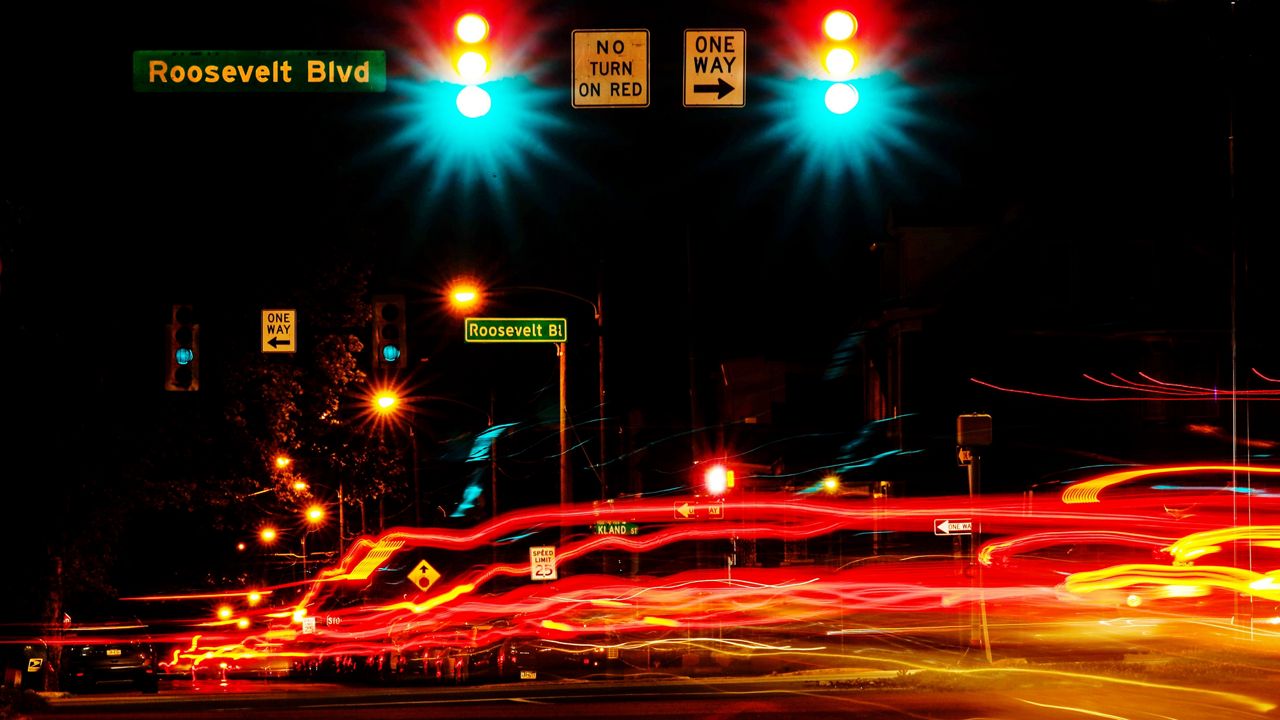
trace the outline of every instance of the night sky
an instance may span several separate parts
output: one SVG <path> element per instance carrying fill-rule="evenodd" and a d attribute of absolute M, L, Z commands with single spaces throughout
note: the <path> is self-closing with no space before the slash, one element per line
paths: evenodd
<path fill-rule="evenodd" d="M 415 24 L 438 4 L 329 2 L 132 3 L 56 13 L 44 7 L 4 23 L 7 84 L 3 227 L 0 233 L 0 472 L 11 539 L 38 557 L 44 514 L 81 513 L 93 524 L 92 493 L 66 495 L 64 508 L 44 506 L 36 489 L 73 465 L 87 487 L 118 482 L 112 474 L 158 436 L 182 444 L 185 423 L 218 421 L 220 366 L 257 341 L 259 309 L 291 306 L 320 270 L 348 262 L 371 268 L 370 292 L 405 293 L 410 302 L 410 351 L 430 392 L 484 404 L 493 392 L 500 415 L 519 418 L 554 379 L 550 349 L 466 347 L 436 298 L 449 278 L 464 271 L 505 286 L 534 285 L 605 299 L 611 413 L 668 433 L 689 427 L 691 375 L 710 395 L 723 362 L 761 356 L 817 378 L 836 364 L 841 344 L 901 303 L 887 269 L 897 227 L 981 227 L 983 241 L 910 305 L 934 308 L 940 318 L 911 410 L 932 413 L 942 433 L 958 411 L 1000 411 L 1021 434 L 1052 446 L 1061 436 L 1052 405 L 1018 404 L 967 382 L 970 376 L 1048 391 L 1080 390 L 1079 373 L 1150 371 L 1128 340 L 1144 334 L 1175 338 L 1159 372 L 1180 382 L 1230 384 L 1233 311 L 1238 369 L 1280 373 L 1274 340 L 1276 152 L 1274 2 L 1101 0 L 1094 2 L 883 2 L 858 8 L 881 73 L 855 114 L 887 98 L 858 141 L 833 148 L 814 139 L 790 93 L 807 36 L 797 19 L 827 6 L 813 3 L 657 2 L 528 4 L 509 10 L 533 107 L 515 123 L 503 152 L 450 175 L 447 139 L 428 113 L 405 121 Z M 130 55 L 140 49 L 386 49 L 393 81 L 386 94 L 143 94 L 131 90 Z M 650 107 L 585 110 L 570 107 L 570 31 L 591 28 L 648 28 L 652 42 Z M 683 108 L 680 100 L 681 31 L 700 27 L 745 28 L 748 36 L 746 107 L 734 109 Z M 162 326 L 178 301 L 202 308 L 207 386 L 194 398 L 162 391 Z M 591 414 L 594 327 L 582 304 L 531 294 L 506 297 L 493 314 L 567 317 L 579 414 Z M 865 418 L 818 383 L 798 384 L 791 416 L 851 431 Z M 116 585 L 134 584 L 145 561 L 128 545 Z M 181 560 L 203 564 L 204 537 Z M 1029 477 L 1009 468 L 1011 486 Z"/>

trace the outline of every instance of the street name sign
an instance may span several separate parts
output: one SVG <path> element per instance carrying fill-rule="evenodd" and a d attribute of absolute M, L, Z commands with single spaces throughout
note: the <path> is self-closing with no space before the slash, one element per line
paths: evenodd
<path fill-rule="evenodd" d="M 296 352 L 296 309 L 271 309 L 262 311 L 262 353 L 291 353 Z"/>
<path fill-rule="evenodd" d="M 465 342 L 541 342 L 564 343 L 566 339 L 567 325 L 565 318 L 466 318 L 464 322 Z"/>
<path fill-rule="evenodd" d="M 742 29 L 686 29 L 684 46 L 683 103 L 685 107 L 743 107 L 745 103 L 745 72 L 746 31 Z"/>
<path fill-rule="evenodd" d="M 615 107 L 647 107 L 649 103 L 649 59 L 650 53 L 649 32 L 646 28 L 620 30 L 573 30 L 572 35 L 572 106 L 576 108 Z"/>
<path fill-rule="evenodd" d="M 972 534 L 972 519 L 934 519 L 934 531 L 935 535 L 968 535 Z"/>
<path fill-rule="evenodd" d="M 554 546 L 533 546 L 529 548 L 531 567 L 530 571 L 532 580 L 557 580 L 556 559 L 556 550 Z"/>
<path fill-rule="evenodd" d="M 638 523 L 632 522 L 597 521 L 592 527 L 595 535 L 619 535 L 634 536 L 638 535 L 639 528 Z"/>

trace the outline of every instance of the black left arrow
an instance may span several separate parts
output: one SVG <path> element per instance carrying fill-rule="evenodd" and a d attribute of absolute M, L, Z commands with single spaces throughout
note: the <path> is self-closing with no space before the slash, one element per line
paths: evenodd
<path fill-rule="evenodd" d="M 716 84 L 695 84 L 692 89 L 696 93 L 717 93 L 717 99 L 721 99 L 735 88 L 722 78 L 718 78 Z"/>
<path fill-rule="evenodd" d="M 291 345 L 291 340 L 281 340 L 273 336 L 267 343 L 274 349 L 281 345 Z"/>

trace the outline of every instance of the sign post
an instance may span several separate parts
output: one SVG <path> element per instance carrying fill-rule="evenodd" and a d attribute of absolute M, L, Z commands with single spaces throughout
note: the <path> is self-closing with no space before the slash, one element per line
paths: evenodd
<path fill-rule="evenodd" d="M 464 340 L 469 343 L 554 343 L 557 352 L 559 368 L 559 427 L 560 449 L 560 492 L 562 508 L 567 508 L 572 498 L 568 459 L 566 378 L 567 332 L 567 321 L 563 318 L 475 318 L 469 317 L 464 320 Z M 562 536 L 568 530 L 562 526 Z"/>

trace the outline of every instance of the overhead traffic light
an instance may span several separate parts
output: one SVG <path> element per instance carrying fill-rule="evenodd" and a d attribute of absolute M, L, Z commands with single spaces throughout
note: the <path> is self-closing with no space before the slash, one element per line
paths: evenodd
<path fill-rule="evenodd" d="M 405 300 L 403 295 L 382 295 L 373 298 L 373 368 L 399 368 L 407 362 Z"/>
<path fill-rule="evenodd" d="M 858 28 L 857 18 L 847 10 L 837 9 L 826 14 L 822 22 L 822 32 L 826 39 L 821 45 L 821 64 L 827 79 L 831 81 L 825 93 L 824 99 L 827 109 L 833 113 L 842 115 L 848 113 L 857 105 L 859 98 L 858 90 L 850 82 L 857 59 L 853 48 L 852 39 Z"/>
<path fill-rule="evenodd" d="M 171 306 L 171 322 L 166 327 L 167 349 L 166 360 L 165 391 L 195 391 L 199 389 L 199 326 L 195 321 L 194 311 L 191 305 L 180 304 Z"/>
<path fill-rule="evenodd" d="M 461 43 L 455 55 L 454 66 L 464 85 L 456 97 L 456 106 L 461 114 L 469 118 L 476 118 L 487 114 L 491 108 L 492 100 L 488 92 L 479 85 L 487 79 L 492 63 L 489 40 L 490 36 L 489 21 L 483 16 L 472 12 L 460 17 L 454 25 L 455 38 Z"/>

